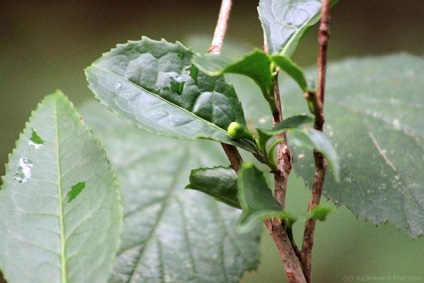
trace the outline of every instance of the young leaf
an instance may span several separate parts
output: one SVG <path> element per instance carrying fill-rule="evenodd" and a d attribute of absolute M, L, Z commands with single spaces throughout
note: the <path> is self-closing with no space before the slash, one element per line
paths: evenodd
<path fill-rule="evenodd" d="M 305 115 L 297 115 L 288 118 L 276 125 L 271 129 L 258 129 L 259 137 L 258 143 L 260 148 L 274 135 L 280 134 L 284 132 L 289 132 L 296 145 L 300 147 L 314 149 L 322 153 L 330 166 L 334 175 L 335 180 L 339 181 L 340 175 L 340 166 L 336 152 L 328 138 L 323 133 L 312 128 L 306 128 L 307 125 L 311 125 L 314 119 Z"/>
<path fill-rule="evenodd" d="M 241 208 L 237 196 L 237 175 L 232 168 L 224 167 L 214 167 L 212 168 L 203 168 L 192 170 L 190 174 L 190 184 L 186 186 L 186 189 L 191 189 L 200 191 L 216 198 L 217 200 L 227 204 L 236 208 Z"/>
<path fill-rule="evenodd" d="M 331 142 L 325 134 L 319 131 L 312 128 L 300 130 L 294 130 L 290 131 L 291 137 L 296 145 L 299 147 L 314 149 L 321 153 L 327 161 L 330 167 L 336 182 L 340 182 L 340 166 L 339 159 L 335 150 Z"/>
<path fill-rule="evenodd" d="M 258 133 L 258 146 L 261 152 L 266 152 L 266 145 L 271 137 L 282 133 L 287 131 L 291 129 L 303 129 L 304 127 L 313 123 L 313 118 L 305 115 L 297 115 L 288 118 L 281 122 L 277 124 L 274 128 L 270 129 L 256 129 Z"/>
<path fill-rule="evenodd" d="M 269 136 L 272 136 L 280 134 L 289 130 L 300 130 L 304 129 L 308 126 L 311 126 L 313 122 L 314 121 L 312 117 L 305 115 L 295 115 L 283 120 L 283 121 L 274 126 L 272 129 L 260 129 L 262 133 L 263 133 Z"/>
<path fill-rule="evenodd" d="M 271 103 L 271 108 L 274 109 L 275 107 L 274 101 L 269 96 L 270 90 L 272 86 L 272 80 L 271 59 L 263 51 L 257 49 L 245 55 L 241 58 L 233 61 L 225 58 L 219 55 L 214 55 L 210 54 L 206 55 L 198 55 L 193 57 L 193 64 L 208 75 L 214 76 L 221 75 L 225 73 L 233 73 L 247 76 L 254 80 L 261 90 L 266 100 Z"/>
<path fill-rule="evenodd" d="M 172 139 L 165 139 L 136 129 L 129 124 L 124 122 L 96 103 L 90 103 L 84 107 L 85 119 L 101 139 L 116 170 L 121 187 L 121 193 L 124 206 L 124 228 L 122 238 L 122 245 L 118 253 L 113 274 L 109 282 L 189 282 L 193 280 L 200 282 L 239 282 L 241 275 L 247 270 L 255 269 L 258 262 L 260 229 L 244 235 L 237 234 L 233 227 L 234 223 L 240 212 L 236 209 L 220 203 L 210 197 L 193 190 L 184 190 L 191 168 L 226 162 L 222 149 L 211 144 L 199 141 L 194 143 Z"/>
<path fill-rule="evenodd" d="M 269 56 L 262 51 L 257 49 L 245 55 L 241 58 L 233 61 L 225 58 L 219 55 L 214 55 L 210 54 L 204 55 L 195 55 L 192 61 L 194 65 L 207 74 L 213 76 L 221 75 L 225 73 L 233 73 L 247 76 L 254 80 L 256 84 L 260 87 L 264 97 L 270 105 L 272 111 L 274 111 L 275 105 L 273 97 L 269 97 L 272 85 L 273 63 L 286 73 L 297 82 L 302 91 L 307 91 L 307 84 L 306 79 L 301 68 L 293 62 L 290 58 L 280 55 Z"/>
<path fill-rule="evenodd" d="M 227 134 L 227 126 L 234 121 L 246 126 L 242 108 L 232 85 L 226 82 L 223 76 L 213 77 L 208 76 L 191 65 L 192 51 L 179 43 L 169 43 L 164 40 L 155 41 L 143 36 L 142 40 L 119 45 L 111 51 L 105 54 L 86 69 L 86 75 L 91 89 L 100 101 L 121 117 L 141 128 L 157 134 L 183 139 L 208 139 L 238 146 L 251 151 L 256 151 L 242 142 L 231 139 Z"/>
<path fill-rule="evenodd" d="M 299 86 L 303 92 L 308 91 L 308 87 L 306 79 L 304 74 L 301 68 L 297 65 L 288 57 L 280 55 L 274 55 L 272 56 L 271 57 L 272 61 L 282 70 L 288 74 Z"/>
<path fill-rule="evenodd" d="M 261 0 L 258 7 L 259 17 L 261 22 L 269 52 L 271 54 L 279 54 L 289 57 L 293 54 L 299 42 L 303 36 L 311 26 L 318 22 L 320 17 L 321 1 L 319 0 Z M 333 1 L 332 0 L 332 6 L 339 0 Z"/>
<path fill-rule="evenodd" d="M 337 150 L 341 167 L 341 183 L 336 183 L 330 178 L 326 178 L 324 186 L 324 195 L 339 205 L 345 205 L 355 214 L 376 223 L 392 222 L 398 227 L 404 230 L 413 238 L 424 234 L 424 224 L 422 200 L 424 199 L 424 160 L 423 156 L 424 148 L 424 97 L 421 93 L 424 86 L 421 73 L 424 68 L 424 58 L 405 54 L 400 54 L 376 58 L 351 59 L 330 65 L 327 74 L 328 80 L 325 100 L 326 130 Z M 301 175 L 311 185 L 312 179 L 310 164 L 314 161 L 300 148 L 292 148 L 296 159 L 294 164 L 297 174 Z M 296 103 L 293 99 L 286 113 L 297 113 L 305 110 L 305 101 L 300 99 Z M 287 93 L 294 89 L 293 87 L 287 89 Z"/>
<path fill-rule="evenodd" d="M 122 209 L 117 182 L 103 150 L 97 140 L 82 122 L 69 101 L 59 91 L 43 100 L 33 114 L 16 144 L 16 148 L 9 159 L 0 196 L 0 266 L 8 282 L 105 282 L 111 271 L 116 252 L 119 246 L 122 221 Z"/>
<path fill-rule="evenodd" d="M 282 218 L 291 223 L 295 221 L 294 217 L 284 211 L 281 205 L 274 198 L 271 190 L 268 186 L 262 173 L 251 163 L 243 163 L 239 172 L 239 176 L 237 184 L 239 192 L 238 196 L 243 212 L 238 221 L 238 229 L 242 232 L 247 232 L 255 228 L 256 225 L 267 218 Z"/>

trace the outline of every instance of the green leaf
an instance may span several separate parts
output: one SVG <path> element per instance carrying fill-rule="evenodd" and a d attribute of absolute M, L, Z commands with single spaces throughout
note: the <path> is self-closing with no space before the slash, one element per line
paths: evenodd
<path fill-rule="evenodd" d="M 191 189 L 200 191 L 216 198 L 217 200 L 236 208 L 241 208 L 237 196 L 237 175 L 233 169 L 228 167 L 214 167 L 212 168 L 202 168 L 196 169 L 191 171 L 190 178 L 190 184 L 186 186 L 187 189 Z"/>
<path fill-rule="evenodd" d="M 219 55 L 213 55 L 211 54 L 194 56 L 193 60 L 193 64 L 208 75 L 214 76 L 221 75 L 225 73 L 233 73 L 247 76 L 254 80 L 255 82 L 260 88 L 266 100 L 270 101 L 269 95 L 272 84 L 272 77 L 271 60 L 264 52 L 256 48 L 255 50 L 245 55 L 241 58 L 236 60 L 227 59 Z"/>
<path fill-rule="evenodd" d="M 113 275 L 109 282 L 191 282 L 239 282 L 241 275 L 247 270 L 255 269 L 258 262 L 260 229 L 254 231 L 250 234 L 240 235 L 233 228 L 235 220 L 240 214 L 239 210 L 220 203 L 206 195 L 193 190 L 184 190 L 192 168 L 209 166 L 227 162 L 220 147 L 203 141 L 190 142 L 163 138 L 139 130 L 124 122 L 95 102 L 84 106 L 84 117 L 100 138 L 117 173 L 118 179 L 121 185 L 121 193 L 124 206 L 124 228 L 121 247 L 116 260 Z"/>
<path fill-rule="evenodd" d="M 272 129 L 257 129 L 259 130 L 263 133 L 269 136 L 272 136 L 280 134 L 289 130 L 294 130 L 298 129 L 300 130 L 304 129 L 308 126 L 311 127 L 314 120 L 312 117 L 305 115 L 295 115 L 283 120 L 283 121 L 274 126 Z"/>
<path fill-rule="evenodd" d="M 246 126 L 242 108 L 232 85 L 226 82 L 223 76 L 213 77 L 208 76 L 191 65 L 192 51 L 179 43 L 169 43 L 164 40 L 155 41 L 143 36 L 142 41 L 135 41 L 119 45 L 111 51 L 105 54 L 86 69 L 86 75 L 91 89 L 100 101 L 121 117 L 141 128 L 157 134 L 183 139 L 209 139 L 241 147 L 247 150 L 256 151 L 243 142 L 231 139 L 227 134 L 227 127 L 232 122 L 237 122 Z"/>
<path fill-rule="evenodd" d="M 277 124 L 274 128 L 270 129 L 263 129 L 261 128 L 257 129 L 258 137 L 258 146 L 262 152 L 266 152 L 266 145 L 270 138 L 274 136 L 290 130 L 297 129 L 303 129 L 307 125 L 311 125 L 314 119 L 306 115 L 297 115 L 288 118 Z"/>
<path fill-rule="evenodd" d="M 288 74 L 299 86 L 301 90 L 305 92 L 308 91 L 308 87 L 306 79 L 304 74 L 301 68 L 297 65 L 288 57 L 280 55 L 273 55 L 275 56 L 271 56 L 272 61 L 282 70 Z"/>
<path fill-rule="evenodd" d="M 269 56 L 262 51 L 257 49 L 253 51 L 246 54 L 241 58 L 234 60 L 227 59 L 220 55 L 214 55 L 210 54 L 204 55 L 195 55 L 192 61 L 194 65 L 207 74 L 213 76 L 221 75 L 225 73 L 231 73 L 243 75 L 252 78 L 260 88 L 265 98 L 270 104 L 272 111 L 274 110 L 275 106 L 273 97 L 268 97 L 272 87 L 273 63 L 295 80 L 303 91 L 307 91 L 308 88 L 306 79 L 301 68 L 293 62 L 290 58 L 280 55 Z"/>
<path fill-rule="evenodd" d="M 261 150 L 263 150 L 266 144 L 271 137 L 275 135 L 278 135 L 284 132 L 290 132 L 292 139 L 297 146 L 305 148 L 314 149 L 322 153 L 332 170 L 335 180 L 339 181 L 340 175 L 340 166 L 337 154 L 330 141 L 325 134 L 312 128 L 307 128 L 308 125 L 310 127 L 314 119 L 306 115 L 297 115 L 288 118 L 276 125 L 271 129 L 257 129 L 258 133 L 258 145 Z"/>
<path fill-rule="evenodd" d="M 291 223 L 295 222 L 295 218 L 283 210 L 282 206 L 274 198 L 271 190 L 268 186 L 262 173 L 251 163 L 243 163 L 239 171 L 239 176 L 237 184 L 239 193 L 238 196 L 243 212 L 239 219 L 237 228 L 242 232 L 247 232 L 253 229 L 266 218 L 283 218 L 287 220 Z"/>
<path fill-rule="evenodd" d="M 317 23 L 320 17 L 321 4 L 321 0 L 261 0 L 258 7 L 259 16 L 268 48 L 270 54 L 279 54 L 289 57 L 293 54 L 300 40 L 309 29 L 312 26 Z M 332 1 L 333 6 L 338 1 Z"/>
<path fill-rule="evenodd" d="M 328 137 L 323 133 L 319 131 L 312 128 L 300 130 L 294 130 L 290 131 L 291 137 L 296 146 L 304 148 L 314 149 L 321 153 L 327 161 L 330 167 L 336 182 L 340 182 L 340 163 L 336 151 Z"/>
<path fill-rule="evenodd" d="M 103 150 L 98 141 L 80 119 L 69 101 L 59 91 L 45 98 L 32 115 L 17 143 L 14 151 L 10 157 L 0 194 L 0 265 L 5 278 L 10 282 L 105 282 L 110 274 L 117 249 L 120 243 L 119 239 L 122 223 L 122 208 L 116 179 Z M 82 182 L 86 187 L 78 193 L 72 192 L 76 186 L 81 187 Z M 72 201 L 68 201 L 68 194 L 72 195 Z"/>
<path fill-rule="evenodd" d="M 424 67 L 424 58 L 405 54 L 400 54 L 375 58 L 351 59 L 332 64 L 328 67 L 325 109 L 326 120 L 325 129 L 337 151 L 341 167 L 341 183 L 336 183 L 330 178 L 326 178 L 323 194 L 339 205 L 345 205 L 355 214 L 376 223 L 391 222 L 408 233 L 412 238 L 424 234 L 424 202 L 424 157 L 424 104 L 422 71 Z M 312 167 L 313 161 L 310 154 L 306 154 L 302 148 L 291 148 L 294 152 L 296 172 L 310 184 L 313 178 Z M 286 109 L 287 114 L 305 111 L 305 101 L 301 99 L 295 101 L 291 95 L 291 107 Z M 286 85 L 287 95 L 297 87 Z"/>

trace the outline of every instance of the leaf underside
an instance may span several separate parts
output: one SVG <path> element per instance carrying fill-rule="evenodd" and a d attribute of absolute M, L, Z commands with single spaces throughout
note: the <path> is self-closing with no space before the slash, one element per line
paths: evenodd
<path fill-rule="evenodd" d="M 236 208 L 240 208 L 240 204 L 237 197 L 237 175 L 234 170 L 230 167 L 215 167 L 211 168 L 202 168 L 196 169 L 191 171 L 190 176 L 190 184 L 186 186 L 187 189 L 191 189 L 200 191 L 209 195 L 215 198 L 220 201 Z"/>
<path fill-rule="evenodd" d="M 132 41 L 125 44 L 120 44 L 116 48 L 105 54 L 86 69 L 86 75 L 91 89 L 100 101 L 121 117 L 137 126 L 150 132 L 171 137 L 190 140 L 197 139 L 209 139 L 238 146 L 248 150 L 248 146 L 233 140 L 228 136 L 226 131 L 229 124 L 234 121 L 246 126 L 242 108 L 232 85 L 225 81 L 224 76 L 212 77 L 208 76 L 190 64 L 194 53 L 180 43 L 169 43 L 164 40 L 158 41 L 143 37 L 141 41 Z"/>
<path fill-rule="evenodd" d="M 259 249 L 258 251 L 260 228 L 247 235 L 240 235 L 236 233 L 233 226 L 241 211 L 217 202 L 212 198 L 194 190 L 184 190 L 192 168 L 209 166 L 226 162 L 220 148 L 200 141 L 192 142 L 167 139 L 141 131 L 124 122 L 95 102 L 85 106 L 83 110 L 85 119 L 102 141 L 107 151 L 119 179 L 124 207 L 124 228 L 121 247 L 116 260 L 113 274 L 109 282 L 238 282 L 244 271 L 257 268 Z"/>
<path fill-rule="evenodd" d="M 424 234 L 424 174 L 424 97 L 421 93 L 424 86 L 424 81 L 420 71 L 424 68 L 424 58 L 405 54 L 375 58 L 351 59 L 332 64 L 328 67 L 325 109 L 326 120 L 325 131 L 332 141 L 340 160 L 341 170 L 341 182 L 337 184 L 330 178 L 326 178 L 323 194 L 339 205 L 345 205 L 355 214 L 376 223 L 392 222 L 399 228 L 404 230 L 413 238 Z M 311 184 L 313 176 L 313 161 L 309 152 L 295 147 L 295 171 Z M 306 103 L 303 99 L 295 100 L 289 94 L 295 90 L 295 86 L 291 85 L 284 94 L 286 99 L 291 101 L 291 107 L 287 109 L 287 114 L 305 111 Z"/>
<path fill-rule="evenodd" d="M 120 234 L 122 223 L 122 208 L 116 180 L 102 148 L 93 135 L 82 122 L 70 103 L 61 93 L 58 92 L 45 98 L 32 115 L 17 143 L 14 151 L 10 156 L 0 195 L 0 265 L 5 278 L 10 282 L 105 282 L 111 271 L 115 255 L 120 243 Z M 68 194 L 72 195 L 72 201 L 68 201 Z"/>

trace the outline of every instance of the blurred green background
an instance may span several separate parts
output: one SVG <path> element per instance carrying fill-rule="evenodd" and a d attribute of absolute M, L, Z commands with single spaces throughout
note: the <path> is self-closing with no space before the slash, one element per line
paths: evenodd
<path fill-rule="evenodd" d="M 220 1 L 198 1 L 193 0 L 177 1 L 97 1 L 16 1 L 2 0 L 0 4 L 0 109 L 0 164 L 4 164 L 31 112 L 43 97 L 58 88 L 64 91 L 77 107 L 92 97 L 86 85 L 83 69 L 118 43 L 139 39 L 143 35 L 156 39 L 165 38 L 170 41 L 179 41 L 192 45 L 196 52 L 207 52 L 207 44 L 212 38 Z M 315 282 L 369 282 L 401 281 L 397 276 L 412 276 L 402 282 L 424 282 L 424 239 L 413 240 L 389 224 L 376 228 L 371 224 L 354 218 L 345 207 L 330 215 L 329 220 L 318 225 L 313 265 Z M 354 56 L 371 56 L 404 51 L 420 55 L 424 55 L 424 0 L 399 1 L 395 0 L 340 0 L 339 4 L 333 9 L 329 55 L 330 60 Z M 257 1 L 234 0 L 233 8 L 226 39 L 230 42 L 238 42 L 249 48 L 262 46 L 262 33 L 256 12 Z M 281 262 L 266 232 L 261 247 L 263 255 L 258 271 L 245 274 L 242 282 L 283 282 L 284 275 Z M 294 56 L 294 60 L 303 67 L 315 64 L 317 50 L 315 29 L 308 34 Z M 294 176 L 291 181 L 293 189 L 288 198 L 293 210 L 303 212 L 309 193 Z M 0 166 L 0 175 L 4 175 L 4 166 Z M 365 276 L 379 276 L 367 280 Z"/>

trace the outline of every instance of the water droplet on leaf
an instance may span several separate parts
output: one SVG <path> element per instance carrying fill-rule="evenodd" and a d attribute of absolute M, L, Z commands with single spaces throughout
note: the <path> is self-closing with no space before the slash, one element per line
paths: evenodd
<path fill-rule="evenodd" d="M 120 88 L 121 90 L 122 84 L 121 82 L 120 82 L 116 82 L 115 84 L 115 88 L 119 90 Z"/>
<path fill-rule="evenodd" d="M 21 183 L 24 183 L 28 181 L 28 180 L 31 176 L 32 167 L 33 167 L 32 161 L 28 158 L 19 158 L 19 161 L 17 167 L 17 172 L 16 170 L 14 174 L 14 178 L 17 182 Z"/>

